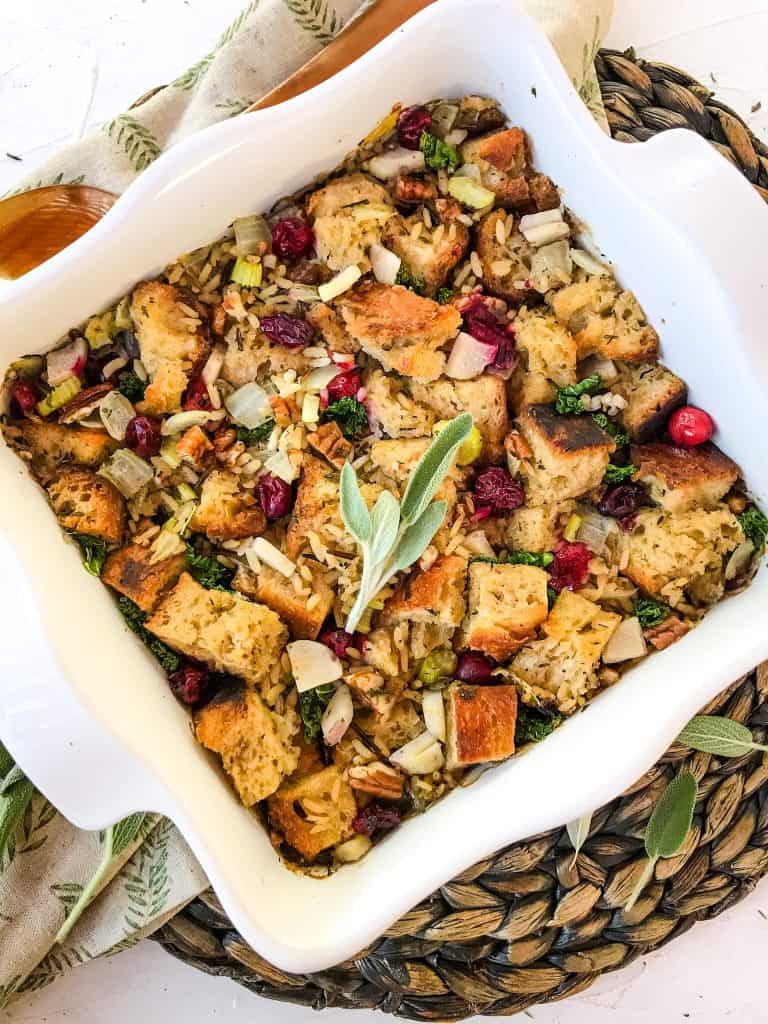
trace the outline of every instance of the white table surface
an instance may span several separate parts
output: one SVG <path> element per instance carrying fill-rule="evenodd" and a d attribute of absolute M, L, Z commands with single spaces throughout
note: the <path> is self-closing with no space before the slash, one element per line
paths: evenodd
<path fill-rule="evenodd" d="M 0 194 L 86 124 L 97 124 L 122 109 L 150 87 L 169 80 L 200 56 L 245 0 L 40 0 L 24 5 L 15 0 L 0 0 Z M 699 1024 L 768 1022 L 764 982 L 768 950 L 768 886 L 767 882 L 715 923 L 699 924 L 665 950 L 637 962 L 624 971 L 604 977 L 588 991 L 564 1003 L 534 1008 L 527 1016 L 543 1024 L 666 1024 L 687 1020 Z M 76 1022 L 80 1024 L 165 1024 L 169 1020 L 238 1024 L 261 1020 L 277 1024 L 304 1024 L 311 1019 L 308 1009 L 264 1001 L 224 979 L 211 978 L 175 961 L 154 944 L 147 942 L 117 957 L 78 968 L 43 992 L 21 999 L 0 1016 L 0 1022 Z M 621 48 L 633 43 L 643 56 L 682 66 L 717 89 L 720 98 L 748 116 L 754 129 L 768 141 L 768 0 L 616 0 L 616 14 L 607 44 Z M 372 1024 L 373 1013 L 329 1011 L 321 1019 L 328 1024 Z M 21 163 L 4 156 L 7 151 L 23 158 Z"/>

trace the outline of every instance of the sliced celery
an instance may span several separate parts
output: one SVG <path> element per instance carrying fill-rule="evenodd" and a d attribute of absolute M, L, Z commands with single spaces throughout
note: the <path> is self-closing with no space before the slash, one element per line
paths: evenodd
<path fill-rule="evenodd" d="M 46 417 L 69 402 L 81 389 L 81 383 L 79 378 L 72 376 L 65 380 L 55 388 L 43 399 L 37 405 L 37 411 L 41 416 Z"/>
<path fill-rule="evenodd" d="M 237 260 L 231 274 L 231 280 L 240 285 L 247 288 L 252 288 L 260 286 L 262 282 L 263 270 L 261 262 L 251 262 L 245 257 L 240 256 Z"/>

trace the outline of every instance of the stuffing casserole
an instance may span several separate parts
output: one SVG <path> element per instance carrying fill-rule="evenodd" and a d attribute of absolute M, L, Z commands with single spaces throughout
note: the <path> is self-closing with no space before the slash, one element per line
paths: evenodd
<path fill-rule="evenodd" d="M 126 623 L 157 657 L 174 695 L 192 710 L 195 738 L 218 756 L 244 805 L 258 809 L 285 859 L 317 874 L 357 858 L 401 821 L 528 743 L 539 741 L 646 654 L 678 640 L 728 591 L 747 584 L 763 550 L 768 521 L 750 500 L 735 463 L 711 442 L 713 424 L 706 412 L 687 405 L 686 383 L 659 362 L 659 339 L 637 300 L 579 240 L 579 228 L 551 180 L 532 166 L 529 141 L 489 99 L 469 96 L 392 110 L 336 171 L 262 215 L 244 216 L 220 240 L 187 255 L 69 334 L 54 351 L 18 359 L 6 374 L 3 434 L 41 484 L 62 527 L 81 548 L 85 567 L 113 590 Z M 354 611 L 366 583 L 364 552 L 342 512 L 339 475 L 352 465 L 369 510 L 387 493 L 402 503 L 410 475 L 447 425 L 465 412 L 473 421 L 435 495 L 446 512 L 425 548 Z"/>

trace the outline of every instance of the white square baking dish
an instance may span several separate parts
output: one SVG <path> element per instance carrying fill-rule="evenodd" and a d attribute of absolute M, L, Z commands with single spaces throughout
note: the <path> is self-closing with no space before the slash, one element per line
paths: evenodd
<path fill-rule="evenodd" d="M 721 688 L 768 656 L 768 574 L 763 568 L 751 589 L 718 605 L 692 634 L 642 664 L 537 748 L 483 776 L 473 787 L 456 791 L 425 815 L 408 821 L 360 862 L 321 882 L 293 874 L 280 863 L 264 832 L 191 736 L 188 718 L 161 682 L 155 664 L 125 628 L 107 591 L 82 571 L 73 545 L 64 544 L 43 495 L 17 458 L 0 446 L 0 479 L 6 498 L 0 507 L 0 563 L 3 572 L 0 736 L 32 780 L 65 815 L 82 828 L 101 828 L 136 810 L 162 811 L 180 827 L 244 938 L 263 956 L 291 972 L 322 969 L 352 955 L 425 895 L 472 862 L 511 842 L 574 818 L 611 798 L 652 764 L 688 718 Z M 17 354 L 47 349 L 68 329 L 183 252 L 214 238 L 234 217 L 263 209 L 337 162 L 393 104 L 473 91 L 496 96 L 511 120 L 531 133 L 538 166 L 556 181 L 660 331 L 665 361 L 690 382 L 692 400 L 715 413 L 721 443 L 740 464 L 758 500 L 768 497 L 768 348 L 762 340 L 768 317 L 768 273 L 764 259 L 768 214 L 755 192 L 707 143 L 692 134 L 672 131 L 644 145 L 624 146 L 604 137 L 580 101 L 542 32 L 508 0 L 443 0 L 424 11 L 356 64 L 327 83 L 283 106 L 229 120 L 179 144 L 150 167 L 88 235 L 17 283 L 0 297 L 0 358 L 5 366 Z"/>

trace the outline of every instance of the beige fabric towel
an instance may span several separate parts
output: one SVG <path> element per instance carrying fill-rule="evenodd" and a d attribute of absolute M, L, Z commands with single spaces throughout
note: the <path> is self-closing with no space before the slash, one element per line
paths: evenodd
<path fill-rule="evenodd" d="M 63 944 L 56 944 L 56 934 L 101 861 L 105 835 L 76 830 L 39 795 L 31 803 L 0 866 L 0 1007 L 17 993 L 41 988 L 62 973 L 96 956 L 111 955 L 148 935 L 207 886 L 205 875 L 173 824 L 148 815 L 134 841 L 112 862 L 106 881 Z M 121 114 L 45 163 L 21 188 L 57 183 L 89 183 L 119 193 L 168 147 L 197 130 L 237 114 L 313 56 L 366 5 L 359 0 L 252 0 L 200 61 L 141 105 Z M 593 62 L 612 15 L 612 0 L 521 0 L 523 6 L 543 25 L 581 96 L 598 119 L 605 122 Z"/>

